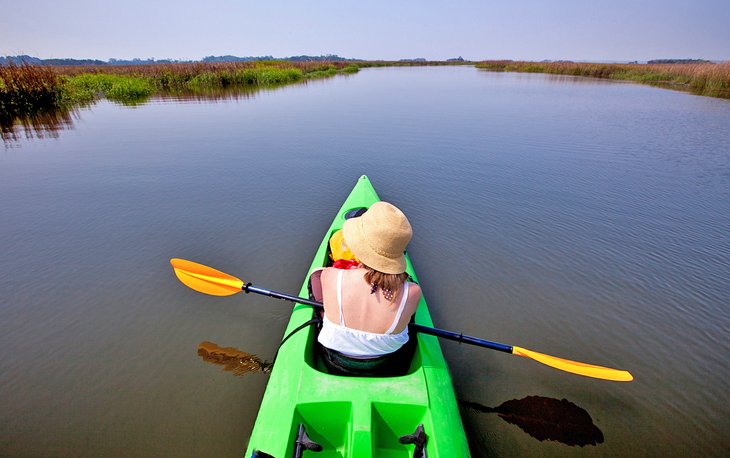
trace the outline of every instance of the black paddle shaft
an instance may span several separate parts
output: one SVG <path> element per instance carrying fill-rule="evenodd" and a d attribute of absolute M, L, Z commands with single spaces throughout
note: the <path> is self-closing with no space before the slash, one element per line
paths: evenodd
<path fill-rule="evenodd" d="M 427 327 L 419 324 L 412 323 L 408 326 L 413 331 L 425 334 L 431 335 L 458 342 L 487 348 L 512 354 L 513 350 L 513 347 L 508 345 L 490 341 L 450 331 L 434 328 Z"/>
<path fill-rule="evenodd" d="M 242 287 L 242 290 L 247 293 L 253 293 L 263 295 L 270 297 L 311 306 L 318 309 L 323 309 L 323 303 L 306 299 L 300 297 L 261 288 L 253 286 L 250 282 Z"/>
<path fill-rule="evenodd" d="M 454 332 L 425 326 L 413 323 L 409 323 L 409 327 L 411 331 L 443 338 L 449 340 L 487 348 L 511 354 L 513 350 L 512 346 L 486 340 Z M 242 290 L 248 293 L 254 293 L 305 305 L 311 306 L 317 309 L 322 309 L 324 305 L 320 302 L 306 299 L 299 297 L 254 286 L 250 283 L 243 285 Z"/>

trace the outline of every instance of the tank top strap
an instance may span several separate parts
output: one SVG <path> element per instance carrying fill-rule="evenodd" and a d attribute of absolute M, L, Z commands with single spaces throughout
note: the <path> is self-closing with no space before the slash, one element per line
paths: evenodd
<path fill-rule="evenodd" d="M 401 318 L 407 300 L 409 288 L 409 282 L 406 281 L 404 284 L 404 288 L 403 297 L 398 310 L 395 318 L 389 329 L 384 334 L 392 334 Z"/>
<path fill-rule="evenodd" d="M 345 326 L 342 304 L 342 284 L 343 274 L 344 270 L 338 268 L 337 289 L 337 297 L 339 310 L 340 322 L 339 324 L 342 326 Z"/>

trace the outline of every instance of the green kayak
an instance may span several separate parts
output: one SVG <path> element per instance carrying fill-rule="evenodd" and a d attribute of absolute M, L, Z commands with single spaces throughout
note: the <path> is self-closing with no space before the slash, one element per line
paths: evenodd
<path fill-rule="evenodd" d="M 293 334 L 281 347 L 272 371 L 248 445 L 245 457 L 385 457 L 466 457 L 470 455 L 456 400 L 451 378 L 437 338 L 433 336 L 418 334 L 414 358 L 406 375 L 391 377 L 354 377 L 328 374 L 315 349 L 315 328 L 308 326 Z M 340 209 L 318 248 L 299 295 L 308 298 L 308 280 L 313 271 L 329 264 L 329 237 L 342 226 L 348 213 L 367 207 L 380 200 L 366 175 L 362 176 Z M 314 317 L 311 305 L 295 304 L 285 335 L 289 334 Z M 422 297 L 415 316 L 415 322 L 425 326 L 433 326 L 426 302 Z M 416 280 L 411 261 L 407 258 L 407 272 Z"/>

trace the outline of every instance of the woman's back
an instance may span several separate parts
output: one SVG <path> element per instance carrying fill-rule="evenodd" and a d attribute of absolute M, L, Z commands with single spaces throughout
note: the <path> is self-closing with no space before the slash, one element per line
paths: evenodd
<path fill-rule="evenodd" d="M 415 283 L 409 283 L 406 289 L 403 285 L 392 298 L 386 298 L 380 288 L 371 294 L 371 287 L 364 279 L 365 269 L 341 270 L 327 267 L 322 273 L 321 280 L 323 291 L 323 299 L 326 317 L 331 323 L 338 324 L 342 323 L 340 315 L 340 303 L 338 299 L 338 276 L 342 274 L 341 285 L 341 307 L 345 327 L 357 330 L 380 334 L 384 334 L 390 329 L 397 317 L 404 295 L 407 295 L 401 314 L 391 333 L 398 334 L 405 329 L 416 309 L 421 296 L 420 288 Z"/>
<path fill-rule="evenodd" d="M 363 214 L 344 221 L 341 235 L 344 243 L 358 264 L 357 268 L 350 270 L 327 268 L 320 275 L 325 315 L 318 337 L 325 365 L 335 373 L 359 375 L 370 374 L 402 373 L 408 368 L 416 340 L 410 338 L 407 326 L 418 305 L 421 295 L 418 285 L 407 282 L 405 249 L 412 236 L 412 229 L 405 215 L 393 205 L 383 201 L 375 203 Z"/>

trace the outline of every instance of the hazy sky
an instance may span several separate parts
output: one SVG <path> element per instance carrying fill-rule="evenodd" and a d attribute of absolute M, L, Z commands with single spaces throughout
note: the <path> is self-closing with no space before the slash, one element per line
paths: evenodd
<path fill-rule="evenodd" d="M 421 57 L 437 60 L 460 56 L 472 60 L 494 59 L 553 60 L 644 60 L 658 58 L 698 58 L 730 60 L 730 0 L 599 1 L 587 0 L 485 0 L 481 1 L 339 0 L 197 0 L 127 0 L 123 1 L 85 0 L 0 0 L 0 55 L 27 54 L 43 58 L 148 58 L 199 59 L 207 55 L 274 56 L 337 54 L 344 57 L 368 59 L 395 59 Z"/>

